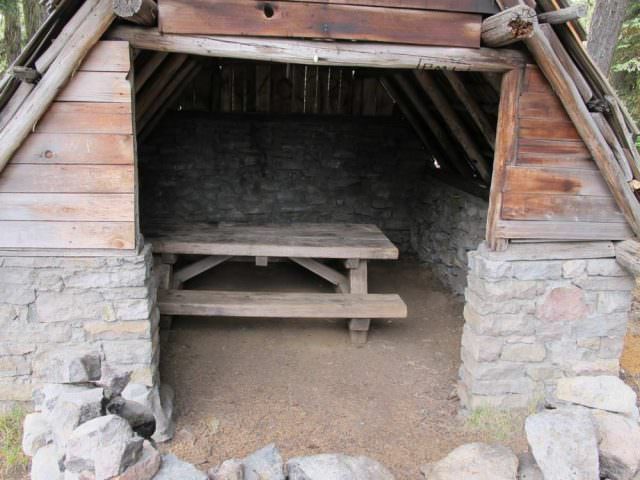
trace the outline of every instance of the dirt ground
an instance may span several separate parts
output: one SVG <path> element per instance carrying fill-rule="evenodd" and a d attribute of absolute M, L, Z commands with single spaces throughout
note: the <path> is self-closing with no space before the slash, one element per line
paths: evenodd
<path fill-rule="evenodd" d="M 286 457 L 331 452 L 366 455 L 381 461 L 400 479 L 420 479 L 419 466 L 437 460 L 462 443 L 473 441 L 500 441 L 522 452 L 526 447 L 518 420 L 475 417 L 473 424 L 458 415 L 458 401 L 453 395 L 458 373 L 463 304 L 434 279 L 429 270 L 412 262 L 379 262 L 370 265 L 370 291 L 379 293 L 398 292 L 408 305 L 408 319 L 375 321 L 367 344 L 363 347 L 351 346 L 344 320 L 192 318 L 176 318 L 161 356 L 161 378 L 176 390 L 177 433 L 174 440 L 162 447 L 205 469 L 230 457 L 242 457 L 274 441 Z M 264 268 L 238 262 L 227 263 L 192 281 L 188 288 L 237 290 L 330 291 L 323 281 L 293 264 L 280 263 Z"/>

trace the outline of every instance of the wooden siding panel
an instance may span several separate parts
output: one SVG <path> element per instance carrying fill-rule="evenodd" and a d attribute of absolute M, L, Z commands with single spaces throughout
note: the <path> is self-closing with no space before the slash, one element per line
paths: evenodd
<path fill-rule="evenodd" d="M 506 192 L 503 196 L 502 218 L 508 220 L 540 220 L 586 222 L 624 223 L 624 217 L 611 196 L 583 196 L 535 194 L 515 192 Z"/>
<path fill-rule="evenodd" d="M 310 3 L 352 5 L 379 7 L 397 8 L 406 9 L 433 10 L 473 13 L 493 14 L 499 12 L 495 0 L 457 0 L 453 1 L 449 0 L 289 0 L 289 1 Z"/>
<path fill-rule="evenodd" d="M 558 240 L 562 241 L 571 240 L 585 241 L 598 240 L 621 240 L 633 237 L 633 233 L 626 223 L 577 222 L 537 221 L 511 221 L 501 220 L 498 225 L 498 234 L 505 238 L 528 240 Z"/>
<path fill-rule="evenodd" d="M 130 52 L 127 42 L 99 42 L 88 55 L 78 71 L 15 154 L 0 176 L 0 248 L 26 252 L 85 251 L 92 253 L 134 249 L 137 229 L 136 208 L 135 159 L 130 78 Z"/>
<path fill-rule="evenodd" d="M 285 37 L 343 39 L 444 46 L 479 48 L 482 16 L 477 14 L 344 5 L 311 3 L 307 2 L 276 1 L 265 3 L 248 0 L 202 0 L 195 2 L 188 0 L 163 0 L 159 5 L 159 27 L 162 32 L 182 34 L 270 36 Z"/>
<path fill-rule="evenodd" d="M 517 166 L 508 166 L 504 192 L 521 192 L 555 194 L 590 195 L 609 195 L 609 190 L 599 171 L 591 171 L 576 169 L 546 168 L 532 168 Z"/>

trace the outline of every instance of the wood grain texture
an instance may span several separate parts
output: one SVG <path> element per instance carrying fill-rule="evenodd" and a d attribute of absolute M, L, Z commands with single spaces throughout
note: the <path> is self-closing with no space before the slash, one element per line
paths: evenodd
<path fill-rule="evenodd" d="M 7 166 L 0 177 L 0 192 L 11 193 L 133 193 L 135 188 L 134 183 L 134 167 L 129 165 L 44 165 L 17 164 Z"/>
<path fill-rule="evenodd" d="M 79 67 L 79 71 L 104 72 L 122 72 L 127 73 L 130 69 L 130 50 L 128 42 L 120 41 L 109 41 L 103 40 L 96 43 Z"/>
<path fill-rule="evenodd" d="M 640 276 L 640 241 L 630 239 L 619 243 L 615 247 L 615 255 L 617 262 L 625 268 L 637 278 Z"/>
<path fill-rule="evenodd" d="M 38 221 L 0 221 L 0 248 L 43 249 L 133 249 L 135 245 L 135 222 L 60 222 Z"/>
<path fill-rule="evenodd" d="M 519 192 L 557 194 L 588 195 L 605 196 L 610 195 L 609 190 L 601 175 L 598 171 L 592 171 L 576 169 L 546 168 L 533 168 L 518 166 L 507 166 L 504 192 Z"/>
<path fill-rule="evenodd" d="M 195 2 L 188 0 L 162 0 L 159 10 L 159 30 L 164 33 L 214 35 L 232 35 L 343 39 L 411 44 L 479 48 L 481 16 L 467 13 L 432 11 L 317 3 L 277 1 L 265 3 L 248 0 L 202 0 Z"/>
<path fill-rule="evenodd" d="M 130 83 L 125 72 L 81 72 L 76 73 L 74 76 L 57 97 L 55 101 L 62 102 L 84 102 L 107 103 L 122 103 L 131 101 L 131 88 Z"/>
<path fill-rule="evenodd" d="M 344 294 L 232 292 L 197 290 L 160 290 L 157 298 L 161 314 L 172 315 L 249 317 L 268 318 L 405 318 L 407 314 L 406 306 L 399 296 L 394 294 Z"/>
<path fill-rule="evenodd" d="M 586 222 L 624 223 L 624 217 L 611 196 L 585 196 L 536 194 L 513 192 L 505 192 L 503 195 L 502 218 L 506 220 L 540 220 Z"/>
<path fill-rule="evenodd" d="M 394 8 L 409 9 L 450 11 L 461 12 L 491 14 L 499 12 L 495 0 L 458 0 L 454 1 L 448 0 L 288 0 L 295 2 L 330 4 L 353 5 Z"/>
<path fill-rule="evenodd" d="M 505 238 L 516 239 L 522 239 L 557 240 L 561 241 L 572 240 L 582 240 L 586 241 L 597 240 L 623 240 L 633 237 L 633 233 L 627 223 L 578 222 L 534 221 L 515 221 L 501 220 L 497 226 L 498 234 Z"/>
<path fill-rule="evenodd" d="M 42 133 L 66 133 L 133 134 L 133 123 L 130 103 L 99 103 L 77 102 L 54 102 L 48 110 L 36 125 L 35 132 Z"/>
<path fill-rule="evenodd" d="M 558 118 L 541 118 L 521 117 L 520 122 L 519 134 L 522 139 L 561 140 L 580 140 L 580 136 L 572 123 Z"/>
<path fill-rule="evenodd" d="M 103 222 L 131 222 L 135 215 L 134 194 L 73 194 L 21 193 L 0 193 L 0 220 L 86 221 Z"/>
<path fill-rule="evenodd" d="M 92 134 L 75 134 L 33 133 L 25 141 L 12 158 L 11 164 L 29 163 L 34 164 L 121 164 L 134 165 L 134 153 L 133 136 L 109 134 L 102 135 Z"/>

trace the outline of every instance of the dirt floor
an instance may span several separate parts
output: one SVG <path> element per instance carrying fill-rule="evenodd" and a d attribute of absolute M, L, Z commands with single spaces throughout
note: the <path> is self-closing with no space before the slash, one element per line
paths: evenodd
<path fill-rule="evenodd" d="M 458 415 L 458 402 L 454 394 L 457 375 L 462 324 L 462 300 L 453 296 L 433 278 L 429 270 L 412 262 L 381 262 L 370 265 L 370 291 L 379 293 L 398 292 L 408 305 L 408 319 L 374 322 L 368 343 L 363 347 L 351 346 L 344 320 L 176 318 L 162 354 L 161 377 L 176 390 L 177 433 L 174 440 L 162 447 L 205 469 L 230 457 L 242 457 L 274 441 L 286 457 L 329 452 L 369 455 L 389 467 L 399 480 L 420 478 L 419 466 L 437 460 L 462 443 L 474 441 L 500 441 L 520 452 L 526 448 L 519 417 L 494 417 L 489 411 L 467 421 Z M 265 268 L 237 262 L 223 265 L 192 281 L 188 288 L 212 288 L 232 290 L 331 291 L 323 281 L 293 264 L 277 263 Z"/>

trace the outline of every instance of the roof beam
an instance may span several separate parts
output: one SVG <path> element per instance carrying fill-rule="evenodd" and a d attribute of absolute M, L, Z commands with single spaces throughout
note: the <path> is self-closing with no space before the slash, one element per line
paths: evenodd
<path fill-rule="evenodd" d="M 410 69 L 439 69 L 492 72 L 504 72 L 524 66 L 529 56 L 518 51 L 505 49 L 504 50 L 403 45 L 363 43 L 329 42 L 272 38 L 259 38 L 239 36 L 209 36 L 160 34 L 156 28 L 144 28 L 126 25 L 119 25 L 111 29 L 106 35 L 107 39 L 128 41 L 133 48 L 216 57 L 236 58 L 250 60 L 313 65 Z"/>
<path fill-rule="evenodd" d="M 153 0 L 113 0 L 113 8 L 116 15 L 124 20 L 137 24 L 145 26 L 153 26 L 157 25 L 158 17 L 158 8 L 157 3 Z"/>

